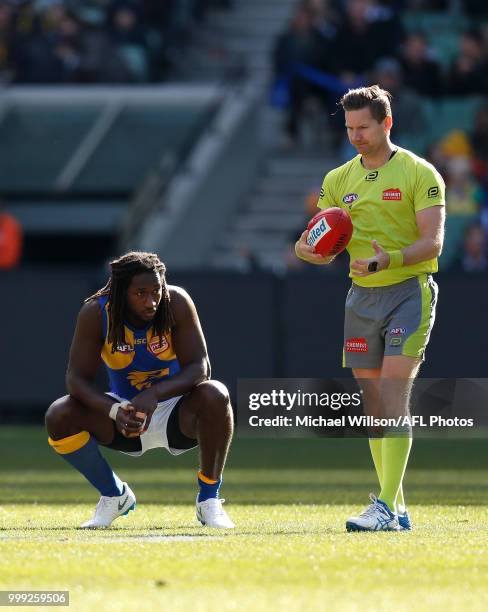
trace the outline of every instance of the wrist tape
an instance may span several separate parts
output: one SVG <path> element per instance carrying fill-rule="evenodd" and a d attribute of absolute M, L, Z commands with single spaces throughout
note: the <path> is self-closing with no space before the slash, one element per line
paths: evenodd
<path fill-rule="evenodd" d="M 124 401 L 117 402 L 112 405 L 109 412 L 109 417 L 115 421 L 119 408 L 126 408 L 130 403 L 130 401 L 126 400 L 122 400 Z"/>

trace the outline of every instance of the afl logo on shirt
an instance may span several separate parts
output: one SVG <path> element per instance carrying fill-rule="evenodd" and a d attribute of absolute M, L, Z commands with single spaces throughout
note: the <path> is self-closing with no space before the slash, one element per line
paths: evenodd
<path fill-rule="evenodd" d="M 387 189 L 382 192 L 382 200 L 398 201 L 402 199 L 402 193 L 400 189 L 396 188 L 392 189 Z"/>
<path fill-rule="evenodd" d="M 120 344 L 122 345 L 117 345 L 116 350 L 117 352 L 124 353 L 129 353 L 134 351 L 134 347 L 132 345 L 128 344 Z"/>
<path fill-rule="evenodd" d="M 346 195 L 342 198 L 342 200 L 343 202 L 350 207 L 353 203 L 354 202 L 359 198 L 358 194 L 354 193 L 350 193 Z"/>

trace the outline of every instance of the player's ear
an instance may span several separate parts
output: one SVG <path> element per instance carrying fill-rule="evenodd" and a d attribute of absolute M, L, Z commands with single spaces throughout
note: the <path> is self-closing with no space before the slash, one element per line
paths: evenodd
<path fill-rule="evenodd" d="M 391 130 L 393 125 L 393 119 L 391 115 L 390 116 L 386 116 L 383 123 L 384 123 L 384 128 L 385 132 Z"/>

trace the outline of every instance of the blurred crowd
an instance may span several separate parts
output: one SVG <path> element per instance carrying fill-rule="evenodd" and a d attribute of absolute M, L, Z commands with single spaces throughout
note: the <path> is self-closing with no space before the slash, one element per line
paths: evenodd
<path fill-rule="evenodd" d="M 164 80 L 171 70 L 193 27 L 204 19 L 207 10 L 212 6 L 226 6 L 230 0 L 0 0 L 0 80 L 5 83 L 144 83 Z"/>
<path fill-rule="evenodd" d="M 272 102 L 286 109 L 285 148 L 313 145 L 334 152 L 341 162 L 355 155 L 344 132 L 342 113 L 337 112 L 337 101 L 348 88 L 378 83 L 393 94 L 392 108 L 394 116 L 393 141 L 426 157 L 435 164 L 446 180 L 448 224 L 445 251 L 441 264 L 444 269 L 460 269 L 470 272 L 488 271 L 486 254 L 488 227 L 488 2 L 484 0 L 463 1 L 449 0 L 302 0 L 298 5 L 288 27 L 276 40 L 273 52 L 274 80 Z M 464 115 L 463 101 L 474 97 L 479 102 L 471 108 L 472 118 L 459 117 L 461 125 L 472 124 L 470 130 L 449 128 L 439 137 L 440 111 L 445 100 L 460 104 L 458 112 Z M 315 185 L 305 199 L 305 214 L 308 218 L 316 211 L 317 189 Z M 285 254 L 286 267 L 301 267 L 293 256 L 292 245 L 296 237 L 290 236 L 290 249 Z M 438 135 L 433 139 L 428 136 L 436 128 Z"/>
<path fill-rule="evenodd" d="M 429 148 L 428 157 L 437 167 L 446 180 L 447 231 L 446 235 L 452 248 L 452 253 L 447 252 L 451 269 L 462 269 L 468 272 L 488 272 L 487 255 L 488 220 L 488 99 L 478 107 L 474 117 L 473 126 L 470 131 L 455 129 L 449 132 Z"/>
<path fill-rule="evenodd" d="M 419 106 L 419 97 L 438 99 L 444 96 L 488 95 L 488 4 L 486 0 L 462 2 L 406 0 L 402 2 L 371 0 L 303 0 L 299 4 L 287 29 L 277 39 L 273 53 L 276 94 L 282 94 L 281 101 L 289 109 L 286 129 L 291 142 L 299 138 L 300 119 L 311 108 L 319 107 L 327 113 L 331 127 L 339 131 L 342 126 L 333 115 L 337 99 L 347 88 L 377 81 L 393 90 L 394 104 L 401 103 L 404 111 L 412 117 L 411 110 Z M 407 29 L 403 17 L 408 8 L 410 17 L 416 10 L 448 9 L 451 4 L 464 9 L 465 13 L 452 13 L 452 33 L 447 27 L 444 38 L 458 48 L 450 60 L 453 49 L 437 48 L 431 42 L 439 33 L 427 26 Z M 466 18 L 467 28 L 457 33 L 457 24 Z M 409 99 L 408 104 L 395 95 L 401 92 Z M 419 124 L 412 128 L 421 132 L 423 126 Z"/>

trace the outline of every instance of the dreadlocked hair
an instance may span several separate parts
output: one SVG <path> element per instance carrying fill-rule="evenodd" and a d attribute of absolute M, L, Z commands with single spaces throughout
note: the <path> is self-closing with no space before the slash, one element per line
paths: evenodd
<path fill-rule="evenodd" d="M 159 274 L 162 287 L 162 296 L 153 320 L 153 330 L 155 335 L 159 337 L 162 344 L 164 333 L 169 331 L 174 324 L 174 319 L 170 304 L 170 297 L 165 277 L 166 267 L 156 254 L 147 252 L 132 251 L 110 262 L 111 274 L 105 286 L 89 297 L 85 299 L 85 303 L 103 296 L 108 296 L 108 305 L 109 325 L 107 337 L 108 342 L 112 344 L 112 354 L 116 351 L 118 347 L 126 344 L 124 322 L 127 290 L 132 279 L 137 274 L 154 272 Z"/>

